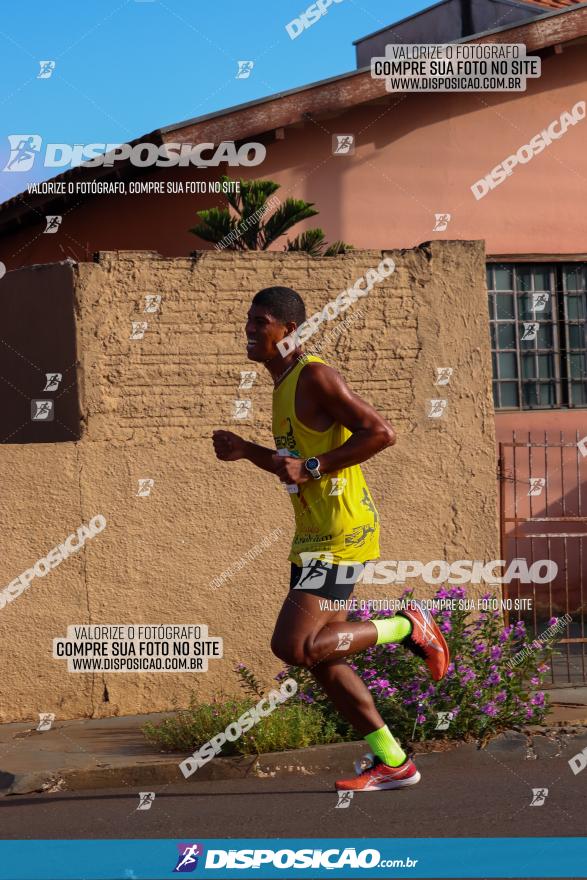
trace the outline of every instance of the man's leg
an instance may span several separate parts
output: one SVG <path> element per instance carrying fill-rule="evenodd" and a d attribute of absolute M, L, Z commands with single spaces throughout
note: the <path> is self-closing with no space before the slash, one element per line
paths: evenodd
<path fill-rule="evenodd" d="M 400 642 L 411 633 L 412 625 L 407 618 L 399 615 L 379 621 L 348 622 L 346 610 L 336 611 L 320 608 L 321 598 L 312 592 L 292 589 L 285 601 L 277 621 L 272 641 L 272 651 L 279 657 L 292 665 L 311 667 L 324 660 L 342 657 L 361 652 L 378 644 Z M 277 651 L 287 654 L 288 659 Z"/>
<path fill-rule="evenodd" d="M 347 664 L 342 655 L 360 651 L 377 643 L 378 634 L 373 622 L 348 623 L 346 611 L 328 611 L 320 608 L 320 598 L 307 592 L 292 590 L 284 602 L 276 624 L 271 645 L 274 654 L 288 664 L 309 669 L 340 713 L 367 741 L 376 755 L 389 766 L 399 766 L 405 762 L 406 755 L 392 735 L 376 708 L 372 696 L 363 681 Z M 349 649 L 337 649 L 341 633 L 353 635 Z M 409 622 L 402 619 L 407 626 L 407 633 L 410 629 Z M 327 647 L 331 649 L 329 655 L 325 654 Z"/>

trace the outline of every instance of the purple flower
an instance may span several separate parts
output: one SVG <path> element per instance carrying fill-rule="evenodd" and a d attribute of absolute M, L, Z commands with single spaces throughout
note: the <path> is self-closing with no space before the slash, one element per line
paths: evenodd
<path fill-rule="evenodd" d="M 527 721 L 533 718 L 534 716 L 534 712 L 531 708 L 527 708 L 525 716 Z"/>
<path fill-rule="evenodd" d="M 301 693 L 299 696 L 300 700 L 306 703 L 311 704 L 315 702 L 314 698 L 310 696 L 311 695 L 305 693 Z"/>
<path fill-rule="evenodd" d="M 501 648 L 497 646 L 493 646 L 490 651 L 490 656 L 491 660 L 498 660 L 501 658 L 502 654 L 502 650 Z"/>
<path fill-rule="evenodd" d="M 482 691 L 479 689 L 477 689 L 473 691 L 473 696 L 477 699 L 481 698 L 482 694 Z"/>
<path fill-rule="evenodd" d="M 473 646 L 473 654 L 476 655 L 482 654 L 485 651 L 486 647 L 483 643 L 476 642 Z"/>
<path fill-rule="evenodd" d="M 485 683 L 486 688 L 487 687 L 495 686 L 501 683 L 501 676 L 496 672 L 492 672 L 488 677 Z"/>
<path fill-rule="evenodd" d="M 388 680 L 383 678 L 379 678 L 381 679 L 375 679 L 372 684 L 376 687 L 383 689 L 384 688 L 389 688 L 390 684 Z"/>
<path fill-rule="evenodd" d="M 498 715 L 498 709 L 494 702 L 490 701 L 481 707 L 481 711 L 485 714 L 491 717 L 494 717 Z"/>
<path fill-rule="evenodd" d="M 454 676 L 455 670 L 455 664 L 453 663 L 449 663 L 449 664 L 446 671 L 446 677 L 450 677 Z"/>
<path fill-rule="evenodd" d="M 531 684 L 535 685 L 536 686 L 540 684 L 540 680 L 538 676 L 532 676 L 532 678 L 530 680 Z"/>
<path fill-rule="evenodd" d="M 515 627 L 516 634 L 520 634 L 521 635 L 525 634 L 525 625 L 524 621 L 521 619 L 516 622 Z"/>
<path fill-rule="evenodd" d="M 557 617 L 551 617 L 548 622 L 548 625 L 549 627 L 554 625 L 557 623 L 558 619 Z"/>
<path fill-rule="evenodd" d="M 448 598 L 450 594 L 448 593 L 450 592 L 443 587 L 441 588 L 440 588 L 436 591 L 435 598 L 441 599 Z"/>
<path fill-rule="evenodd" d="M 439 628 L 443 633 L 447 633 L 451 632 L 452 628 L 450 621 L 446 620 L 439 624 Z"/>
<path fill-rule="evenodd" d="M 540 674 L 544 674 L 550 671 L 550 669 L 549 665 L 545 663 L 542 663 L 538 665 L 537 669 Z"/>
<path fill-rule="evenodd" d="M 418 724 L 424 724 L 426 721 L 426 716 L 422 714 L 418 714 L 416 719 Z"/>
<path fill-rule="evenodd" d="M 466 593 L 464 589 L 460 587 L 455 586 L 450 589 L 448 594 L 450 598 L 462 599 L 465 598 Z"/>
<path fill-rule="evenodd" d="M 530 701 L 531 705 L 538 706 L 543 706 L 545 702 L 545 693 L 540 691 L 531 697 Z"/>
<path fill-rule="evenodd" d="M 513 630 L 513 626 L 506 626 L 502 631 L 498 639 L 499 643 L 503 643 L 508 640 Z"/>
<path fill-rule="evenodd" d="M 502 703 L 506 701 L 507 697 L 507 693 L 505 691 L 501 691 L 496 694 L 494 701 L 498 703 Z"/>
<path fill-rule="evenodd" d="M 386 646 L 387 651 L 391 653 L 395 652 L 398 649 L 399 645 L 395 643 L 388 643 Z"/>
<path fill-rule="evenodd" d="M 477 676 L 473 670 L 469 668 L 463 668 L 459 671 L 461 672 L 460 677 L 460 683 L 464 685 L 476 679 Z"/>

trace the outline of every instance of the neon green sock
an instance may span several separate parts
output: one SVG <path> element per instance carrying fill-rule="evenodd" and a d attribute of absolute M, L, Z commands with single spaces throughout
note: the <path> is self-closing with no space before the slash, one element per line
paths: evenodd
<path fill-rule="evenodd" d="M 389 766 L 396 767 L 402 764 L 406 760 L 407 756 L 399 744 L 394 738 L 387 725 L 364 737 L 371 748 L 372 752 L 386 764 Z"/>
<path fill-rule="evenodd" d="M 377 630 L 378 636 L 376 644 L 399 643 L 412 632 L 412 623 L 405 617 L 397 615 L 391 618 L 371 621 L 375 626 Z"/>

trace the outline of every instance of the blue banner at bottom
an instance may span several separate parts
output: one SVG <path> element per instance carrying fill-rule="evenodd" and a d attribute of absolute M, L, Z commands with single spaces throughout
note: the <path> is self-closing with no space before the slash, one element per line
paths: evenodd
<path fill-rule="evenodd" d="M 533 878 L 587 878 L 587 838 L 527 838 L 404 838 L 342 839 L 268 839 L 28 840 L 0 842 L 0 879 L 5 880 L 163 880 L 183 874 L 198 878 L 285 878 L 369 878 Z"/>

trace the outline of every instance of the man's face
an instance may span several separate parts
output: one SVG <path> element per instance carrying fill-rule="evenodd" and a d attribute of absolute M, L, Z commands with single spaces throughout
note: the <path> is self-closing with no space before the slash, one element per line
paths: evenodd
<path fill-rule="evenodd" d="M 276 344 L 283 339 L 297 327 L 293 321 L 285 324 L 279 319 L 272 316 L 264 306 L 252 305 L 249 310 L 245 327 L 247 342 L 246 348 L 248 359 L 257 362 L 267 362 L 280 354 Z"/>

